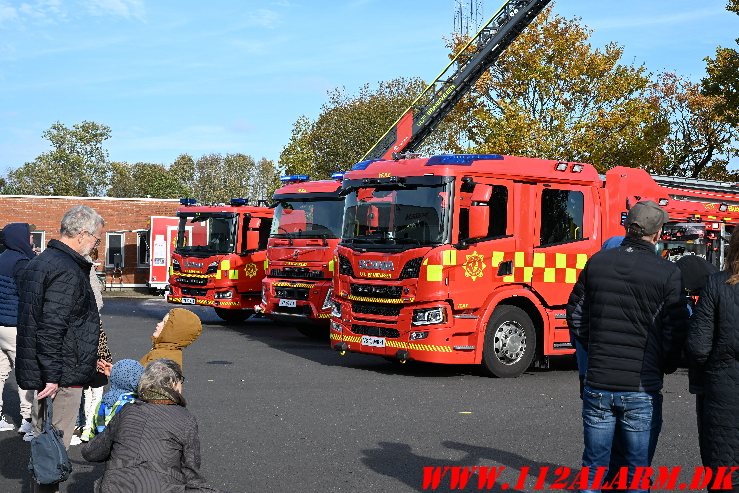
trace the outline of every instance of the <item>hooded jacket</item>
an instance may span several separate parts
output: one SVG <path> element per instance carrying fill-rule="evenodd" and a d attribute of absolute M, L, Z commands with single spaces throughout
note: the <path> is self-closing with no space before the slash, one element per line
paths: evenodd
<path fill-rule="evenodd" d="M 17 284 L 17 274 L 27 265 L 31 258 L 36 257 L 30 242 L 30 226 L 26 223 L 10 223 L 3 228 L 4 241 L 6 249 L 0 256 L 0 325 L 10 327 L 16 327 L 19 299 Z"/>
<path fill-rule="evenodd" d="M 47 383 L 56 383 L 63 387 L 87 385 L 95 375 L 100 329 L 100 320 L 89 280 L 90 263 L 74 250 L 58 240 L 51 240 L 46 250 L 31 260 L 19 274 L 18 283 L 20 303 L 18 313 L 18 330 L 16 346 L 16 376 L 19 387 L 26 390 L 42 390 Z"/>
<path fill-rule="evenodd" d="M 152 349 L 140 360 L 141 364 L 145 366 L 150 362 L 160 358 L 170 359 L 176 362 L 182 367 L 182 349 L 188 346 L 198 338 L 202 330 L 202 325 L 198 316 L 189 310 L 181 308 L 175 308 L 169 311 L 167 320 L 160 334 L 156 337 L 152 337 Z"/>

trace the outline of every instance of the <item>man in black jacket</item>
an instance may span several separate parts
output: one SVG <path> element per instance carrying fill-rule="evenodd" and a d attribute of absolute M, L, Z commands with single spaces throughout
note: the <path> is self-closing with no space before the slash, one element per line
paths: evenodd
<path fill-rule="evenodd" d="M 61 240 L 50 240 L 46 250 L 29 262 L 18 278 L 19 298 L 16 373 L 19 386 L 24 389 L 37 390 L 38 405 L 34 405 L 34 428 L 40 433 L 44 411 L 44 397 L 54 398 L 53 423 L 62 433 L 65 446 L 69 447 L 81 400 L 82 389 L 93 377 L 96 371 L 100 319 L 89 279 L 91 263 L 83 257 L 99 244 L 105 222 L 94 210 L 86 206 L 76 206 L 66 212 L 61 221 Z M 56 491 L 52 488 L 39 487 L 36 491 Z"/>
<path fill-rule="evenodd" d="M 573 334 L 589 351 L 583 396 L 583 410 L 584 442 L 583 465 L 590 468 L 590 489 L 582 491 L 600 491 L 599 485 L 593 484 L 598 467 L 608 468 L 614 432 L 619 428 L 628 468 L 627 484 L 629 491 L 648 491 L 648 484 L 631 484 L 635 466 L 649 466 L 653 457 L 662 422 L 662 387 L 663 375 L 674 371 L 686 336 L 688 315 L 680 271 L 674 264 L 656 255 L 655 248 L 663 225 L 668 219 L 667 213 L 652 201 L 642 201 L 631 207 L 626 220 L 626 237 L 619 248 L 598 252 L 590 259 L 581 273 L 567 307 L 567 320 Z"/>

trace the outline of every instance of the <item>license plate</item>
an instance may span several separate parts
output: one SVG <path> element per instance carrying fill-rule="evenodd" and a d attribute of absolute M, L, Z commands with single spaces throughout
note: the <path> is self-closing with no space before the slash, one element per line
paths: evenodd
<path fill-rule="evenodd" d="M 362 336 L 361 341 L 362 346 L 369 346 L 383 348 L 385 347 L 385 338 L 369 336 Z"/>
<path fill-rule="evenodd" d="M 182 300 L 182 304 L 190 304 L 194 305 L 196 304 L 196 300 L 195 298 L 183 297 Z"/>
<path fill-rule="evenodd" d="M 283 307 L 296 307 L 297 305 L 296 300 L 284 299 L 280 299 L 278 305 L 278 306 Z"/>

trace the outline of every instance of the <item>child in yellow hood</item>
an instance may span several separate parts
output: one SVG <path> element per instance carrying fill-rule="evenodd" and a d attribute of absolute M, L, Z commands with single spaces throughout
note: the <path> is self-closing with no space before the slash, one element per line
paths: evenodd
<path fill-rule="evenodd" d="M 161 358 L 173 360 L 182 367 L 182 349 L 188 346 L 198 338 L 202 330 L 202 325 L 198 316 L 189 310 L 181 308 L 174 308 L 158 323 L 152 337 L 152 349 L 139 361 L 145 366 L 150 362 Z"/>

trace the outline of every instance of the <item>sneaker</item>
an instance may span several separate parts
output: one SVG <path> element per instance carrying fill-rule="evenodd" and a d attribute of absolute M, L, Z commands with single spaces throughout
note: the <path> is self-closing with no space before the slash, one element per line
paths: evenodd
<path fill-rule="evenodd" d="M 79 445 L 83 442 L 82 441 L 78 435 L 73 435 L 71 439 L 70 446 L 74 446 Z"/>
<path fill-rule="evenodd" d="M 23 437 L 23 441 L 28 442 L 32 441 L 35 437 L 35 432 L 32 430 L 24 435 Z"/>
<path fill-rule="evenodd" d="M 12 423 L 8 422 L 4 416 L 0 417 L 0 432 L 4 431 L 8 431 L 15 430 L 15 426 Z"/>
<path fill-rule="evenodd" d="M 33 426 L 30 420 L 25 420 L 24 418 L 21 425 L 18 429 L 18 433 L 23 434 L 25 434 L 33 431 Z"/>

